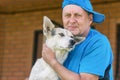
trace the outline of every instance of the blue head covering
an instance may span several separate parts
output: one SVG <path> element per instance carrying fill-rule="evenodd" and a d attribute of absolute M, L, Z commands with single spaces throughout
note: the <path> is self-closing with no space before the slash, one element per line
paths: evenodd
<path fill-rule="evenodd" d="M 86 11 L 93 14 L 93 22 L 100 23 L 102 23 L 103 22 L 105 18 L 104 14 L 99 13 L 93 10 L 92 4 L 91 4 L 90 0 L 64 0 L 62 4 L 62 8 L 64 8 L 66 6 L 71 4 L 80 6 L 82 8 Z"/>

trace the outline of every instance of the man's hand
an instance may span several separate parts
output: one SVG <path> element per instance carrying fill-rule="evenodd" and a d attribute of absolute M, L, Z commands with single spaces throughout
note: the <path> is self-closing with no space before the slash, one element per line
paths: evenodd
<path fill-rule="evenodd" d="M 55 53 L 49 48 L 48 48 L 46 44 L 43 44 L 42 55 L 43 59 L 51 66 L 53 66 L 57 61 L 55 55 Z"/>

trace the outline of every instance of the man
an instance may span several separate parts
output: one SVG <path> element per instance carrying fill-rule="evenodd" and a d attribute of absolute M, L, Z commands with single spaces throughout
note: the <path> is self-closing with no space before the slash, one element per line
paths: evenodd
<path fill-rule="evenodd" d="M 69 30 L 70 31 L 76 36 L 83 36 L 87 38 L 81 43 L 77 45 L 76 45 L 75 49 L 70 52 L 68 57 L 64 64 L 64 66 L 58 63 L 53 52 L 44 44 L 43 47 L 42 55 L 44 59 L 57 73 L 61 80 L 113 80 L 112 67 L 113 56 L 110 44 L 108 40 L 105 35 L 102 34 L 96 30 L 92 29 L 91 29 L 90 25 L 91 27 L 92 22 L 98 23 L 102 23 L 104 20 L 104 15 L 100 13 L 94 11 L 90 2 L 90 0 L 64 0 L 62 4 L 63 12 L 62 11 L 62 16 L 64 28 Z"/>

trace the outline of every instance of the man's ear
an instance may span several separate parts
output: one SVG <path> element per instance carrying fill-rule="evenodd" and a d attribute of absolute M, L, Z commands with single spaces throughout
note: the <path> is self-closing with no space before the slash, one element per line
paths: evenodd
<path fill-rule="evenodd" d="M 83 37 L 75 36 L 74 39 L 76 43 L 79 43 L 85 40 L 85 37 Z"/>
<path fill-rule="evenodd" d="M 45 37 L 46 35 L 46 38 L 50 36 L 52 30 L 55 26 L 50 19 L 46 16 L 44 16 L 43 19 L 43 33 Z"/>
<path fill-rule="evenodd" d="M 91 24 L 93 21 L 93 14 L 89 14 L 89 19 Z"/>

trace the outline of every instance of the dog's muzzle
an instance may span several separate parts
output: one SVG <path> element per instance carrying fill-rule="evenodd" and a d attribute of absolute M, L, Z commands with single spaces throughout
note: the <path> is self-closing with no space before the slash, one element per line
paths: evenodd
<path fill-rule="evenodd" d="M 76 43 L 75 40 L 71 40 L 69 41 L 70 43 L 69 48 L 73 48 L 73 47 L 75 44 Z"/>

